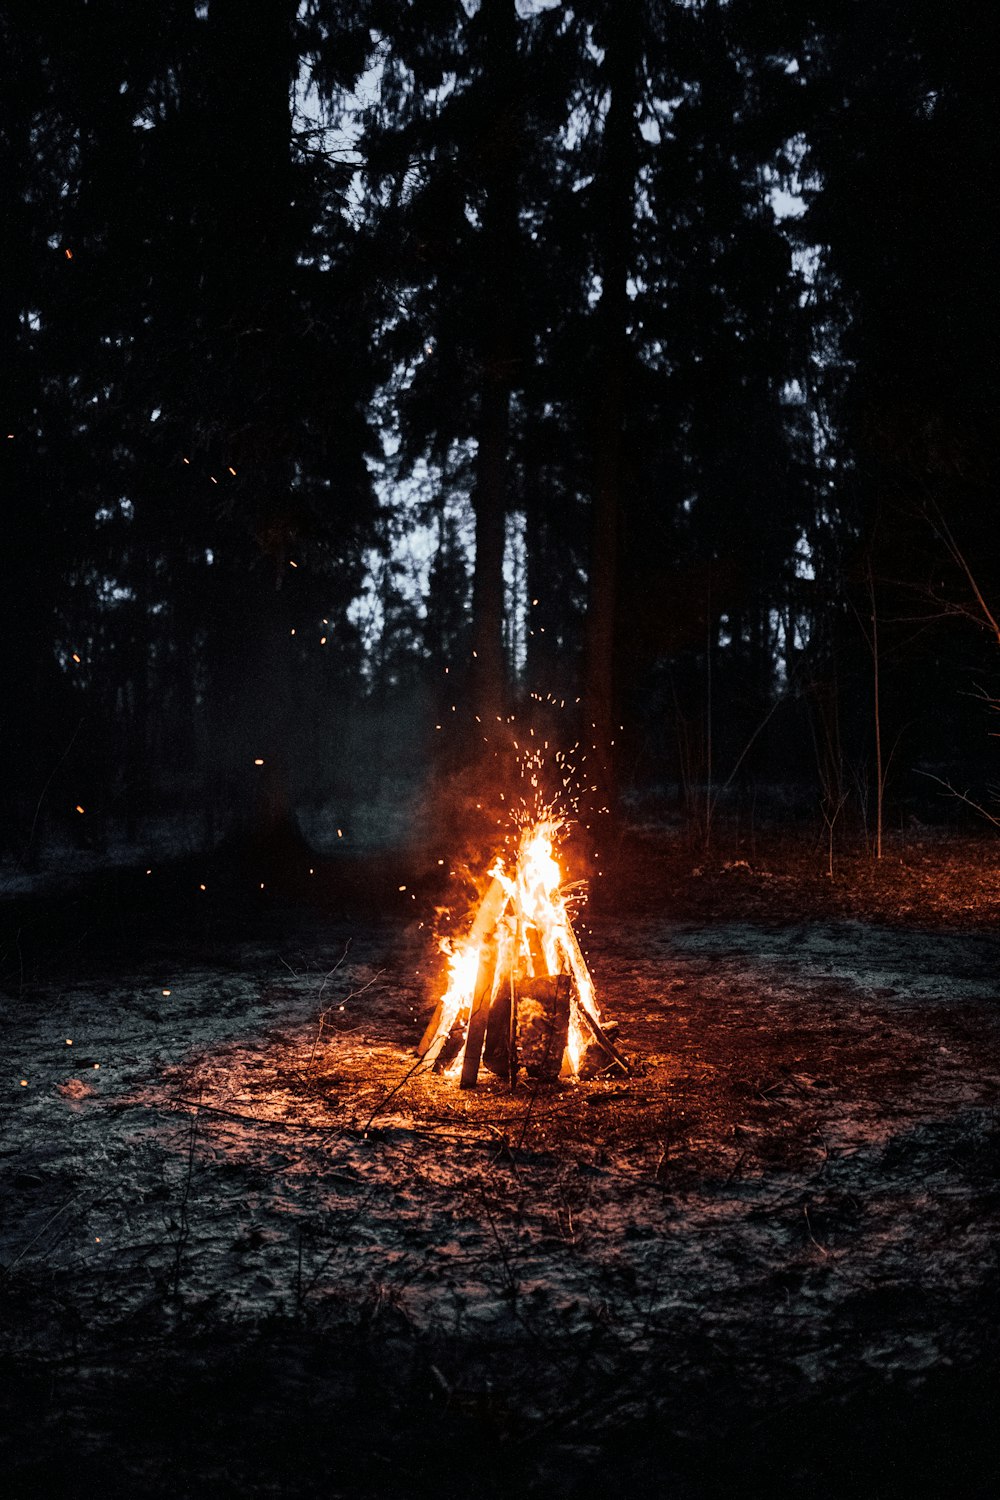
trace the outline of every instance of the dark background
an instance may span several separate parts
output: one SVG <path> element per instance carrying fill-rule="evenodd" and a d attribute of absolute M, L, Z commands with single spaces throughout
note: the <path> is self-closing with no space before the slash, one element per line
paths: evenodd
<path fill-rule="evenodd" d="M 74 851 L 193 851 L 281 827 L 321 848 L 398 840 L 434 779 L 476 759 L 482 723 L 511 714 L 588 751 L 597 801 L 662 797 L 699 839 L 718 815 L 757 806 L 876 850 L 880 827 L 970 813 L 926 772 L 989 808 L 999 587 L 995 525 L 997 368 L 989 185 L 995 178 L 995 72 L 977 3 L 556 3 L 227 0 L 142 7 L 125 0 L 6 5 L 0 18 L 2 673 L 3 856 L 10 869 L 56 869 Z"/>

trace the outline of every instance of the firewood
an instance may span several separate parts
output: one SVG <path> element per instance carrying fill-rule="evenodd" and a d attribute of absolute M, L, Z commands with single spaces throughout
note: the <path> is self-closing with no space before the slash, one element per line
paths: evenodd
<path fill-rule="evenodd" d="M 442 1020 L 444 1005 L 442 998 L 437 1003 L 417 1049 L 418 1056 L 423 1057 L 430 1047 L 434 1040 Z"/>
<path fill-rule="evenodd" d="M 513 969 L 509 975 L 507 1016 L 508 1022 L 508 1079 L 511 1090 L 515 1090 L 519 1063 L 517 1044 L 517 1013 L 515 983 Z M 517 950 L 517 931 L 515 937 L 515 953 Z"/>
<path fill-rule="evenodd" d="M 519 1060 L 531 1078 L 555 1080 L 559 1075 L 568 1038 L 571 980 L 569 975 L 542 975 L 523 980 L 517 989 L 517 1044 Z"/>
<path fill-rule="evenodd" d="M 482 943 L 488 938 L 501 918 L 509 898 L 500 881 L 494 878 L 478 910 L 468 941 L 472 943 Z M 448 1038 L 449 1033 L 439 1032 L 442 1020 L 444 1003 L 443 998 L 438 1003 L 417 1049 L 419 1056 L 423 1057 L 428 1068 L 435 1066 Z"/>
<path fill-rule="evenodd" d="M 445 1072 L 460 1052 L 465 1039 L 465 1020 L 460 1017 L 453 1024 L 441 1047 L 435 1050 L 436 1055 L 433 1062 L 433 1068 L 435 1072 Z"/>
<path fill-rule="evenodd" d="M 527 925 L 526 932 L 533 974 L 539 976 L 545 975 L 548 968 L 540 935 L 537 928 L 533 925 Z"/>
<path fill-rule="evenodd" d="M 481 950 L 472 1008 L 467 1030 L 465 1051 L 460 1081 L 460 1088 L 470 1088 L 476 1086 L 494 991 L 496 963 L 496 949 L 494 943 L 485 943 Z"/>
<path fill-rule="evenodd" d="M 502 1078 L 509 1078 L 510 1041 L 511 987 L 507 976 L 502 976 L 499 988 L 489 1010 L 489 1016 L 482 1059 L 483 1063 L 492 1073 Z"/>
<path fill-rule="evenodd" d="M 619 1066 L 624 1073 L 629 1074 L 628 1063 L 614 1045 L 607 1033 L 581 1003 L 577 1007 L 577 1014 L 591 1034 L 592 1043 L 587 1046 L 596 1044 L 605 1054 L 610 1064 Z M 591 1073 L 596 1070 L 591 1063 L 590 1068 Z M 581 1068 L 580 1076 L 586 1076 Z"/>

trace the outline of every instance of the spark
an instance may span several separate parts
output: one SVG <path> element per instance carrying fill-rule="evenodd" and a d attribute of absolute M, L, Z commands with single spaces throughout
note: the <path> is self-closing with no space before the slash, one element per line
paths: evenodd
<path fill-rule="evenodd" d="M 69 1038 L 65 1038 L 65 1042 L 67 1046 L 73 1046 L 73 1041 Z"/>
<path fill-rule="evenodd" d="M 168 998 L 171 994 L 171 990 L 166 988 L 161 990 L 161 995 Z"/>
<path fill-rule="evenodd" d="M 82 816 L 85 812 L 84 806 L 78 804 L 75 807 L 75 811 Z"/>
<path fill-rule="evenodd" d="M 263 758 L 254 758 L 254 766 L 263 766 L 265 762 L 264 762 Z"/>
<path fill-rule="evenodd" d="M 289 562 L 289 566 L 293 568 L 298 568 L 298 563 L 290 559 Z"/>
<path fill-rule="evenodd" d="M 72 655 L 72 659 L 75 663 L 79 664 L 81 663 L 81 659 L 80 655 L 75 652 Z"/>

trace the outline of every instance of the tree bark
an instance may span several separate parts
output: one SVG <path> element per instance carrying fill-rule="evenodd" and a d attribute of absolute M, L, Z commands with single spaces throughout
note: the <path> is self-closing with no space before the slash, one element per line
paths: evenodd
<path fill-rule="evenodd" d="M 626 6 L 614 23 L 607 44 L 607 77 L 611 95 L 606 121 L 597 200 L 599 215 L 598 265 L 602 289 L 596 312 L 597 330 L 596 359 L 600 393 L 596 403 L 590 575 L 586 626 L 583 694 L 585 743 L 589 745 L 601 798 L 612 807 L 616 796 L 613 744 L 616 707 L 616 621 L 628 307 L 627 283 L 633 236 L 635 169 L 635 116 L 639 32 L 634 7 Z"/>
<path fill-rule="evenodd" d="M 506 699 L 506 665 L 503 652 L 504 584 L 503 570 L 506 514 L 506 470 L 508 447 L 510 393 L 504 373 L 487 370 L 484 375 L 481 401 L 475 496 L 475 569 L 473 589 L 472 700 L 474 712 L 487 724 L 503 713 Z"/>
<path fill-rule="evenodd" d="M 486 724 L 505 711 L 507 673 L 503 645 L 504 599 L 504 560 L 510 409 L 515 360 L 510 324 L 516 316 L 517 197 L 519 122 L 514 85 L 517 38 L 517 18 L 514 0 L 482 0 L 484 89 L 491 103 L 491 130 L 480 144 L 480 164 L 484 194 L 482 213 L 483 242 L 481 335 L 479 348 L 480 396 L 475 495 L 476 549 L 473 601 L 471 699 L 474 712 Z"/>

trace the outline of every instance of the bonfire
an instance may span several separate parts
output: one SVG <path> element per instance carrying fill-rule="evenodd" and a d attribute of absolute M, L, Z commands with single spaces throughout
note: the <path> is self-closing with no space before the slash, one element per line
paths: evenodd
<path fill-rule="evenodd" d="M 628 1069 L 610 1037 L 614 1027 L 602 1023 L 594 985 L 572 923 L 570 907 L 583 888 L 566 886 L 555 852 L 562 825 L 559 819 L 544 818 L 523 829 L 512 869 L 499 857 L 488 873 L 490 880 L 465 939 L 449 948 L 448 982 L 418 1048 L 425 1065 L 458 1079 L 462 1088 L 475 1087 L 482 1065 L 514 1087 L 521 1067 L 533 1079 L 590 1077 L 609 1069 Z"/>

